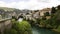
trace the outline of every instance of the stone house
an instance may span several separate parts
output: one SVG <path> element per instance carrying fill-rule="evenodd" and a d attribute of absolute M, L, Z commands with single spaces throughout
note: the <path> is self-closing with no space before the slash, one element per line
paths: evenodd
<path fill-rule="evenodd" d="M 39 12 L 35 12 L 33 15 L 33 18 L 39 18 L 40 16 L 39 17 Z"/>
<path fill-rule="evenodd" d="M 41 18 L 43 15 L 44 17 L 44 13 L 48 12 L 51 16 L 51 9 L 50 8 L 46 8 L 44 9 L 43 9 L 39 11 L 40 13 Z"/>

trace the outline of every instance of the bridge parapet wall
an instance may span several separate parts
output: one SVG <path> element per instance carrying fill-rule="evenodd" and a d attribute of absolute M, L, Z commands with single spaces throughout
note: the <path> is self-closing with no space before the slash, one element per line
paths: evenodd
<path fill-rule="evenodd" d="M 11 19 L 13 18 L 8 18 L 0 20 L 0 34 L 4 34 L 4 30 L 6 29 L 10 29 L 12 25 Z"/>

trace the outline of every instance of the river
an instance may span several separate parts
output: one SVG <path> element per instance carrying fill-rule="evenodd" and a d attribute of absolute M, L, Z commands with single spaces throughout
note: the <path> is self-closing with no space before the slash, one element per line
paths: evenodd
<path fill-rule="evenodd" d="M 35 34 L 60 34 L 60 33 L 55 32 L 51 30 L 47 29 L 40 28 L 36 26 L 32 26 L 32 33 Z M 21 22 L 23 19 L 21 18 L 17 20 Z"/>
<path fill-rule="evenodd" d="M 58 33 L 48 29 L 38 28 L 40 27 L 33 26 L 32 29 L 33 34 L 60 34 L 60 33 Z"/>

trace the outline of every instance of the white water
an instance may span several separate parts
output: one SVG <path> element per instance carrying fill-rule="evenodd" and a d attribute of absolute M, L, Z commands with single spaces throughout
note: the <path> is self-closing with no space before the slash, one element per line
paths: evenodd
<path fill-rule="evenodd" d="M 20 23 L 23 19 L 24 18 L 19 18 L 18 20 Z"/>

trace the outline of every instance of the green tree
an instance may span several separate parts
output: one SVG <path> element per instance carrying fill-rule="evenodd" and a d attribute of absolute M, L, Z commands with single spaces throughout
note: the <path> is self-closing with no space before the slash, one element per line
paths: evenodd
<path fill-rule="evenodd" d="M 18 30 L 18 34 L 26 34 L 24 33 L 32 34 L 31 28 L 30 24 L 26 21 L 21 21 L 23 22 L 19 22 L 15 23 L 14 27 L 12 28 L 16 29 L 17 32 Z"/>
<path fill-rule="evenodd" d="M 17 34 L 17 31 L 15 29 L 11 29 L 9 32 L 9 34 Z"/>
<path fill-rule="evenodd" d="M 56 11 L 55 7 L 52 7 L 51 13 L 54 14 Z"/>
<path fill-rule="evenodd" d="M 52 28 L 56 28 L 56 30 L 59 26 L 60 24 L 59 20 L 60 22 L 60 10 L 56 10 L 58 11 L 54 14 L 50 14 L 52 15 L 50 21 L 50 25 L 54 27 Z"/>
<path fill-rule="evenodd" d="M 46 20 L 46 16 L 44 16 L 43 15 L 42 20 Z"/>
<path fill-rule="evenodd" d="M 36 21 L 39 25 L 41 20 L 40 18 L 37 18 Z"/>
<path fill-rule="evenodd" d="M 60 5 L 57 6 L 58 10 L 60 10 Z"/>

